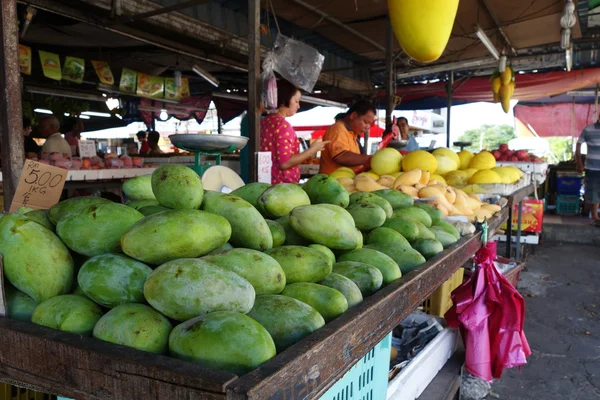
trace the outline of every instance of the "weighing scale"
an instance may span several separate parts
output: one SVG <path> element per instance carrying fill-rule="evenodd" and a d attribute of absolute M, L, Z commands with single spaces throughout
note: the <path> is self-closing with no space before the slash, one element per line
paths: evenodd
<path fill-rule="evenodd" d="M 232 152 L 236 150 L 240 150 L 245 147 L 249 139 L 245 137 L 240 136 L 204 134 L 174 134 L 169 136 L 171 143 L 175 146 L 183 150 L 194 153 L 194 165 L 190 166 L 198 175 L 202 177 L 205 171 L 211 166 L 211 162 L 200 163 L 200 156 L 205 155 L 216 156 L 216 165 L 221 165 L 221 157 L 222 153 Z"/>

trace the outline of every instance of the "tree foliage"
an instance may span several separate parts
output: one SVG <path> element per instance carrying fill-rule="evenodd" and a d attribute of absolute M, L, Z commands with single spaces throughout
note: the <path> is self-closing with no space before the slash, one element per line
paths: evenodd
<path fill-rule="evenodd" d="M 471 142 L 472 145 L 465 148 L 473 152 L 478 152 L 482 150 L 493 150 L 498 148 L 500 144 L 506 143 L 510 140 L 516 137 L 513 126 L 508 125 L 481 125 L 480 128 L 468 130 L 459 138 L 459 141 L 464 142 Z"/>

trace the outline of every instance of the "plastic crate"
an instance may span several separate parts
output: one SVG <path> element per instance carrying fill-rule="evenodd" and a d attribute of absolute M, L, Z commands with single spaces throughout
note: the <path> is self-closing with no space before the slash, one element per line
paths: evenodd
<path fill-rule="evenodd" d="M 582 185 L 583 177 L 566 176 L 556 177 L 557 189 L 557 193 L 565 195 L 579 195 Z"/>
<path fill-rule="evenodd" d="M 443 317 L 446 312 L 450 309 L 453 303 L 450 296 L 453 291 L 463 283 L 464 272 L 464 268 L 460 268 L 452 275 L 453 276 L 441 285 L 423 304 L 423 310 L 428 314 Z"/>
<path fill-rule="evenodd" d="M 319 399 L 324 400 L 374 400 L 385 399 L 388 387 L 388 375 L 390 359 L 391 342 L 392 334 L 390 333 L 360 360 L 337 382 Z"/>
<path fill-rule="evenodd" d="M 57 398 L 52 395 L 39 392 L 7 384 L 0 382 L 0 400 L 54 400 Z"/>
<path fill-rule="evenodd" d="M 559 215 L 578 215 L 580 207 L 580 199 L 579 195 L 558 195 L 556 203 L 556 213 Z"/>

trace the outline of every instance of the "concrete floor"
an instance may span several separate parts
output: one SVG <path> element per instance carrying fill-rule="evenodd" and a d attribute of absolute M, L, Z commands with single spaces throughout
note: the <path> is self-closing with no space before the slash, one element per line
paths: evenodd
<path fill-rule="evenodd" d="M 525 298 L 526 310 L 525 331 L 533 353 L 521 371 L 514 369 L 505 371 L 502 379 L 495 381 L 488 399 L 517 400 L 600 400 L 600 247 L 592 245 L 564 244 L 553 242 L 546 242 L 527 258 L 527 270 L 522 272 L 518 288 Z"/>

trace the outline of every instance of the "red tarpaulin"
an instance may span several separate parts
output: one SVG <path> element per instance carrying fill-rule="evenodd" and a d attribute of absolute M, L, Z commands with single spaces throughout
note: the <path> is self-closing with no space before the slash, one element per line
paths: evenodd
<path fill-rule="evenodd" d="M 370 128 L 369 134 L 370 138 L 377 138 L 382 137 L 383 134 L 385 130 L 375 124 Z M 320 129 L 315 131 L 314 131 L 311 136 L 313 140 L 323 137 L 326 132 L 327 129 Z"/>
<path fill-rule="evenodd" d="M 600 68 L 566 72 L 557 72 L 516 75 L 516 88 L 513 98 L 521 101 L 534 100 L 600 84 Z M 465 80 L 459 80 L 454 83 L 453 99 L 472 102 L 493 102 L 493 97 L 489 77 L 476 77 Z M 402 98 L 400 107 L 404 103 L 430 97 L 447 97 L 445 81 L 433 84 L 402 86 L 397 91 L 396 95 Z M 385 93 L 381 92 L 378 97 L 385 97 Z"/>
<path fill-rule="evenodd" d="M 594 104 L 578 104 L 562 103 L 556 104 L 537 106 L 521 106 L 517 105 L 514 109 L 515 117 L 520 120 L 523 124 L 531 126 L 540 137 L 565 136 L 571 136 L 578 137 L 584 128 L 588 125 L 594 123 Z"/>

